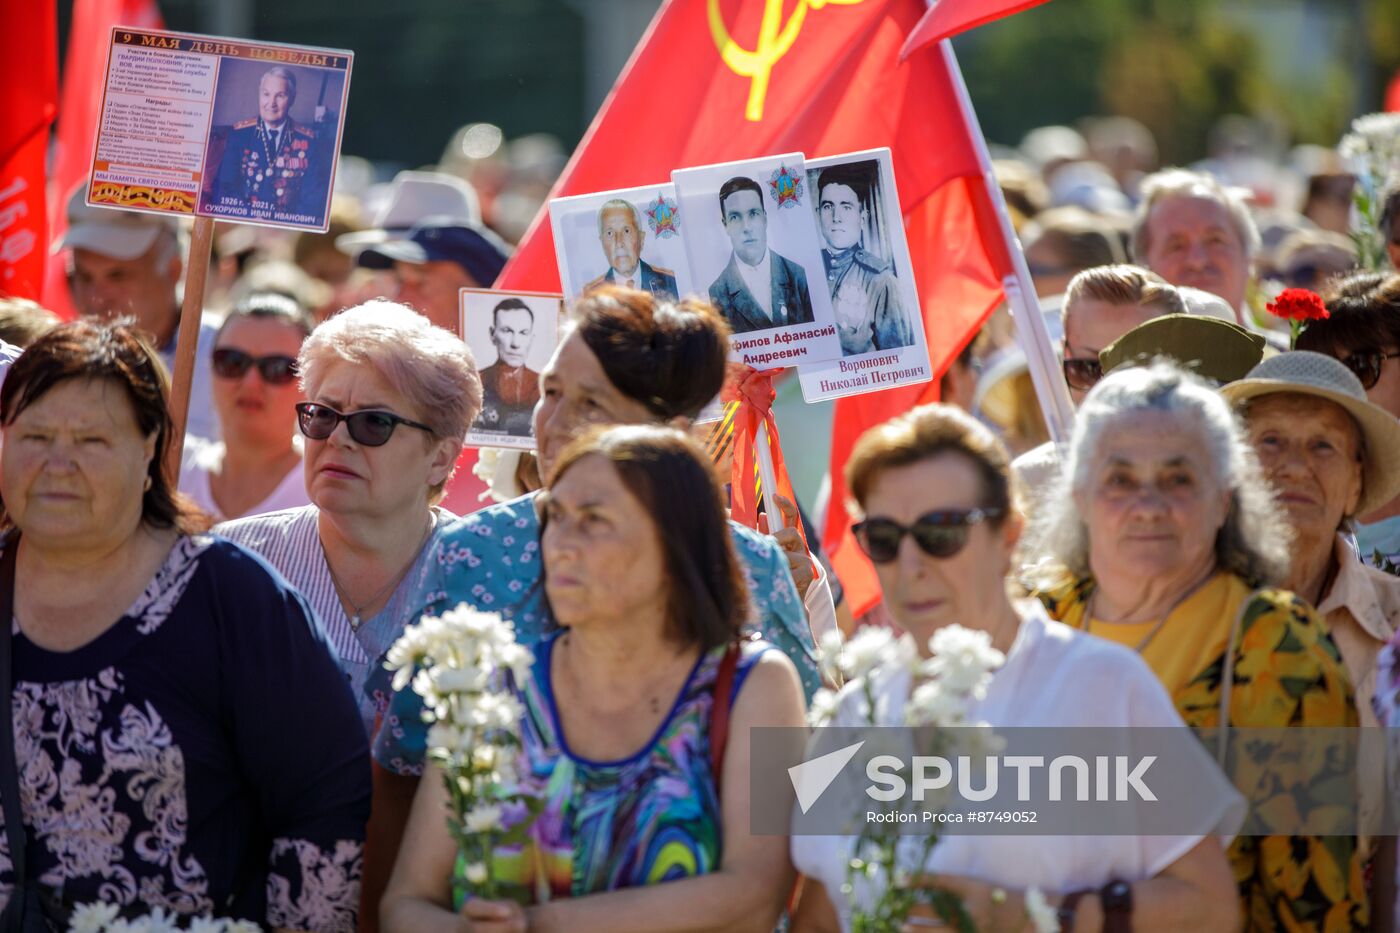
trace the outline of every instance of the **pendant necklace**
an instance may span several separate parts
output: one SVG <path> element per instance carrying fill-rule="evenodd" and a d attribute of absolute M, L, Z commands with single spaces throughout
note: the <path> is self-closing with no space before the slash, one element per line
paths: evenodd
<path fill-rule="evenodd" d="M 1213 572 L 1203 580 L 1192 587 L 1172 604 L 1167 611 L 1152 627 L 1133 649 L 1139 656 L 1147 646 L 1164 626 L 1172 614 L 1187 600 L 1202 588 L 1216 576 Z M 1093 609 L 1097 594 L 1096 591 L 1089 599 L 1085 606 L 1082 627 L 1082 631 L 1089 632 L 1093 617 Z"/>
<path fill-rule="evenodd" d="M 430 516 L 430 521 L 418 545 L 403 568 L 367 600 L 358 605 L 350 598 L 346 589 L 338 578 L 318 533 L 318 540 L 321 544 L 324 558 L 334 588 L 339 598 L 351 610 L 348 614 L 351 629 L 357 631 L 362 623 L 364 610 L 378 602 L 382 597 L 394 590 L 417 561 L 436 524 L 435 516 Z"/>

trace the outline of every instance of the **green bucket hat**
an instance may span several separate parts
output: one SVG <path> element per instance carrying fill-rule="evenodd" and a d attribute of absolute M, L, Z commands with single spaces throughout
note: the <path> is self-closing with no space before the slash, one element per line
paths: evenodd
<path fill-rule="evenodd" d="M 1099 353 L 1102 370 L 1107 373 L 1124 366 L 1146 365 L 1158 358 L 1168 358 L 1204 379 L 1221 385 L 1242 378 L 1262 360 L 1266 345 L 1265 337 L 1250 332 L 1235 324 L 1215 318 L 1189 314 L 1170 314 L 1150 320 L 1129 331 Z"/>

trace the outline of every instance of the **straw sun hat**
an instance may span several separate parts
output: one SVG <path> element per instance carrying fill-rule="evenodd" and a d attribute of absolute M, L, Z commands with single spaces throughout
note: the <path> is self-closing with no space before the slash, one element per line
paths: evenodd
<path fill-rule="evenodd" d="M 1219 391 L 1236 407 L 1251 399 L 1276 393 L 1298 393 L 1326 399 L 1344 408 L 1360 427 L 1364 446 L 1362 490 L 1356 513 L 1361 516 L 1375 510 L 1400 494 L 1400 421 L 1380 407 L 1369 402 L 1360 381 L 1344 364 L 1331 357 L 1309 351 L 1293 351 L 1280 354 L 1264 361 L 1249 372 L 1245 378 L 1222 387 Z"/>

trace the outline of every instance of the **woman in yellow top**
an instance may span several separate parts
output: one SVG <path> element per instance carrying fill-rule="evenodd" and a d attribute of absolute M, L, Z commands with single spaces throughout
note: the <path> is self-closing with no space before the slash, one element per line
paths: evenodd
<path fill-rule="evenodd" d="M 1332 639 L 1312 608 L 1292 593 L 1268 586 L 1287 577 L 1289 536 L 1240 427 L 1223 398 L 1183 371 L 1161 363 L 1114 373 L 1100 382 L 1084 401 L 1064 463 L 1062 494 L 1048 498 L 1032 556 L 1038 592 L 1053 618 L 1136 650 L 1164 683 L 1185 723 L 1194 727 L 1350 727 L 1358 723 L 1350 681 Z M 1247 930 L 1350 930 L 1366 926 L 1368 909 L 1355 837 L 1239 836 L 1229 848 Z"/>

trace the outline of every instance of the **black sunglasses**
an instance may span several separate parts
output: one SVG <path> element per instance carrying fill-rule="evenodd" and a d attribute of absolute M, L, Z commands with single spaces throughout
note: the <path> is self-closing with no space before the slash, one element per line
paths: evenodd
<path fill-rule="evenodd" d="M 230 379 L 240 379 L 255 365 L 265 383 L 280 385 L 293 381 L 297 375 L 296 358 L 283 355 L 274 355 L 254 357 L 240 350 L 229 348 L 223 348 L 212 351 L 212 367 L 216 375 Z"/>
<path fill-rule="evenodd" d="M 1080 390 L 1090 390 L 1103 376 L 1102 365 L 1098 357 L 1089 358 L 1066 359 L 1062 361 L 1064 377 L 1070 388 Z"/>
<path fill-rule="evenodd" d="M 887 518 L 868 519 L 852 526 L 857 542 L 863 551 L 875 564 L 890 563 L 897 558 L 902 539 L 908 533 L 925 554 L 937 558 L 952 558 L 966 546 L 972 526 L 981 522 L 995 519 L 1003 515 L 1003 509 L 975 509 L 966 510 L 950 510 L 930 512 L 920 517 L 909 527 Z"/>
<path fill-rule="evenodd" d="M 377 447 L 386 444 L 392 436 L 397 425 L 401 424 L 431 433 L 436 433 L 427 425 L 401 417 L 389 411 L 368 409 L 346 414 L 324 405 L 310 402 L 301 402 L 296 405 L 299 428 L 302 434 L 313 440 L 325 440 L 332 435 L 341 421 L 346 423 L 349 435 L 355 442 L 368 447 Z"/>
<path fill-rule="evenodd" d="M 1400 357 L 1400 351 L 1386 352 L 1376 349 L 1360 350 L 1341 361 L 1358 377 L 1364 389 L 1372 389 L 1380 378 L 1384 360 Z"/>

